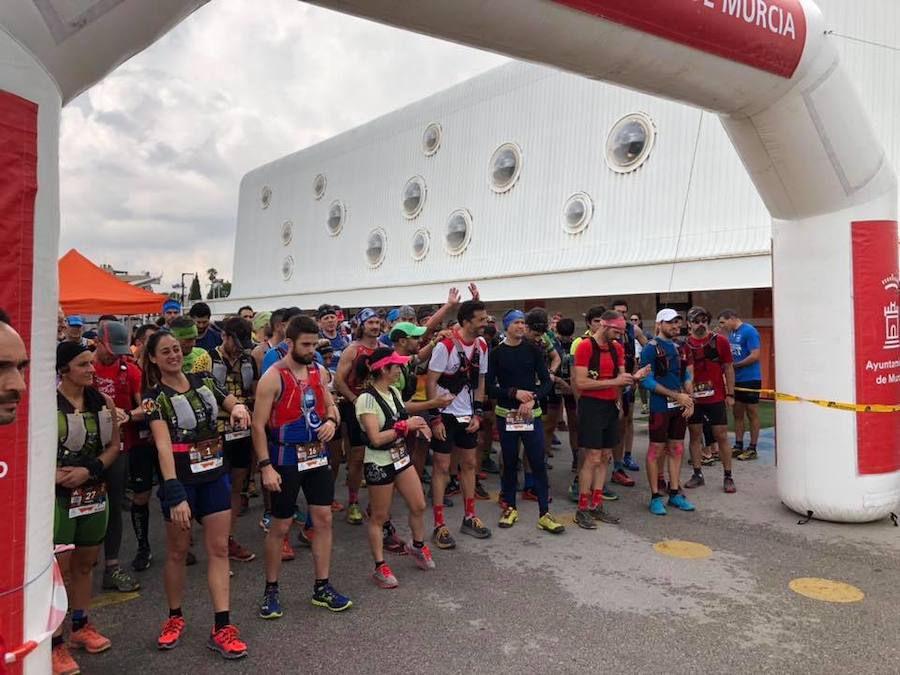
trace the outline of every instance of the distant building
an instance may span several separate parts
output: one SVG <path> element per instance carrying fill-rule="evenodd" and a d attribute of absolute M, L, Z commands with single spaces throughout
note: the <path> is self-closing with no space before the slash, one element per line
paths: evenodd
<path fill-rule="evenodd" d="M 105 263 L 100 265 L 103 270 L 123 281 L 137 287 L 143 288 L 152 292 L 153 290 L 152 286 L 157 285 L 161 283 L 161 275 L 153 275 L 148 271 L 137 274 L 130 274 L 126 271 L 118 270 L 114 269 L 111 265 Z"/>

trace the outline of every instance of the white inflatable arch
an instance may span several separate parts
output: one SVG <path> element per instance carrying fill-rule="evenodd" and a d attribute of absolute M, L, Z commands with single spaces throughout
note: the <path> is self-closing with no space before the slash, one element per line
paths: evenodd
<path fill-rule="evenodd" d="M 315 4 L 570 71 L 716 111 L 773 217 L 775 340 L 779 389 L 805 397 L 863 404 L 896 404 L 900 399 L 900 355 L 895 325 L 898 297 L 896 178 L 844 71 L 818 7 L 809 0 L 423 0 L 316 0 Z M 8 562 L 0 571 L 0 654 L 45 634 L 51 590 L 50 573 L 55 429 L 53 379 L 58 233 L 58 132 L 61 106 L 180 22 L 206 0 L 4 0 L 0 5 L 0 276 L 0 300 L 27 341 L 32 355 L 29 406 L 16 426 L 0 428 L 0 548 Z M 897 507 L 900 490 L 900 421 L 897 413 L 854 412 L 802 403 L 778 404 L 778 487 L 782 502 L 795 511 L 831 521 L 859 522 L 883 518 Z M 47 671 L 48 641 L 42 642 L 37 655 L 24 661 L 29 672 Z"/>

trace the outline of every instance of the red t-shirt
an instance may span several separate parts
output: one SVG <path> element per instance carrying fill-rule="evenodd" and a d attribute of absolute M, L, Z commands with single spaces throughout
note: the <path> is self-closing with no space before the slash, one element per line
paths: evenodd
<path fill-rule="evenodd" d="M 697 404 L 705 405 L 725 401 L 724 364 L 733 363 L 733 357 L 728 339 L 718 334 L 713 334 L 701 339 L 690 336 L 687 341 L 694 369 L 693 374 L 693 385 L 694 397 Z M 714 348 L 718 355 L 715 360 L 711 360 L 706 352 Z"/>
<path fill-rule="evenodd" d="M 141 370 L 134 363 L 120 358 L 107 366 L 98 359 L 94 359 L 94 387 L 111 398 L 117 407 L 127 411 L 136 408 L 135 395 L 139 401 L 141 397 Z M 136 443 L 137 437 L 133 422 L 124 426 L 122 437 L 126 450 Z"/>
<path fill-rule="evenodd" d="M 600 354 L 598 372 L 591 372 L 590 366 L 594 349 L 594 342 L 589 338 L 585 338 L 579 343 L 575 353 L 574 366 L 588 368 L 590 379 L 601 380 L 614 379 L 619 373 L 616 363 L 620 368 L 625 362 L 625 354 L 623 346 L 618 342 L 611 343 L 616 351 L 617 357 L 615 361 L 609 350 L 609 346 L 599 346 Z M 619 392 L 618 386 L 602 389 L 584 390 L 580 391 L 580 396 L 603 400 L 614 401 L 618 398 Z"/>

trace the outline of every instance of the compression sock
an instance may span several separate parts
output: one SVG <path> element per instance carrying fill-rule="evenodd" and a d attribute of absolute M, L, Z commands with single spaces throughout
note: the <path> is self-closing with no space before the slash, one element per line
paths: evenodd
<path fill-rule="evenodd" d="M 72 616 L 72 630 L 77 631 L 84 627 L 88 621 L 88 617 L 85 610 L 78 609 L 73 611 Z"/>
<path fill-rule="evenodd" d="M 732 471 L 730 470 L 724 470 L 724 477 L 727 478 L 731 478 L 732 476 Z"/>
<path fill-rule="evenodd" d="M 624 462 L 619 460 L 615 460 L 614 463 L 614 471 L 618 472 L 619 471 L 623 471 L 624 469 Z"/>
<path fill-rule="evenodd" d="M 591 504 L 591 508 L 594 509 L 601 508 L 603 501 L 603 489 L 593 490 L 592 495 Z"/>
<path fill-rule="evenodd" d="M 131 517 L 133 528 L 138 545 L 138 550 L 149 550 L 150 547 L 149 542 L 148 528 L 149 524 L 149 504 L 144 504 L 140 505 L 136 504 L 132 504 L 131 511 Z"/>
<path fill-rule="evenodd" d="M 578 510 L 583 511 L 588 509 L 590 498 L 590 493 L 580 493 L 578 503 Z"/>
<path fill-rule="evenodd" d="M 439 505 L 433 505 L 434 523 L 436 528 L 445 526 L 444 513 L 444 508 L 443 503 Z"/>
<path fill-rule="evenodd" d="M 476 514 L 475 507 L 475 497 L 470 498 L 466 497 L 464 501 L 465 518 L 474 518 Z"/>
<path fill-rule="evenodd" d="M 358 490 L 350 489 L 348 487 L 348 498 L 349 504 L 358 504 L 358 500 L 359 492 Z"/>
<path fill-rule="evenodd" d="M 226 626 L 230 624 L 229 610 L 219 612 L 214 612 L 214 622 L 215 630 L 217 631 Z"/>

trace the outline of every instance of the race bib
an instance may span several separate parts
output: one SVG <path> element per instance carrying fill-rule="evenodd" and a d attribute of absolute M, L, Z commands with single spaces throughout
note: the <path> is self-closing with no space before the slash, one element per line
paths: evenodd
<path fill-rule="evenodd" d="M 507 431 L 534 431 L 534 419 L 532 414 L 522 414 L 518 411 L 510 411 L 507 413 L 505 427 Z"/>
<path fill-rule="evenodd" d="M 138 431 L 138 438 L 142 440 L 150 439 L 151 435 L 151 431 L 142 429 Z"/>
<path fill-rule="evenodd" d="M 223 465 L 223 458 L 219 450 L 218 444 L 206 444 L 201 447 L 192 447 L 189 454 L 190 460 L 190 468 L 192 473 L 197 474 L 219 468 Z"/>
<path fill-rule="evenodd" d="M 249 437 L 251 434 L 251 429 L 244 429 L 242 430 L 238 430 L 231 432 L 225 433 L 224 437 L 226 442 L 240 439 Z"/>
<path fill-rule="evenodd" d="M 323 443 L 314 443 L 307 445 L 297 446 L 298 467 L 298 471 L 302 472 L 328 465 L 328 460 Z"/>
<path fill-rule="evenodd" d="M 698 399 L 714 396 L 715 391 L 711 382 L 704 382 L 702 383 L 697 383 L 693 393 L 693 398 Z"/>
<path fill-rule="evenodd" d="M 672 401 L 671 400 L 667 401 L 667 406 L 669 410 L 678 409 L 679 409 L 683 406 L 679 405 L 676 401 Z"/>
<path fill-rule="evenodd" d="M 408 465 L 410 461 L 410 457 L 405 443 L 401 443 L 390 448 L 391 459 L 395 470 L 399 470 Z"/>
<path fill-rule="evenodd" d="M 104 483 L 86 485 L 73 489 L 70 498 L 68 514 L 70 518 L 75 518 L 105 511 L 106 505 L 106 487 Z"/>
<path fill-rule="evenodd" d="M 461 424 L 463 424 L 468 425 L 471 421 L 472 417 L 470 416 L 456 416 L 456 420 Z"/>

